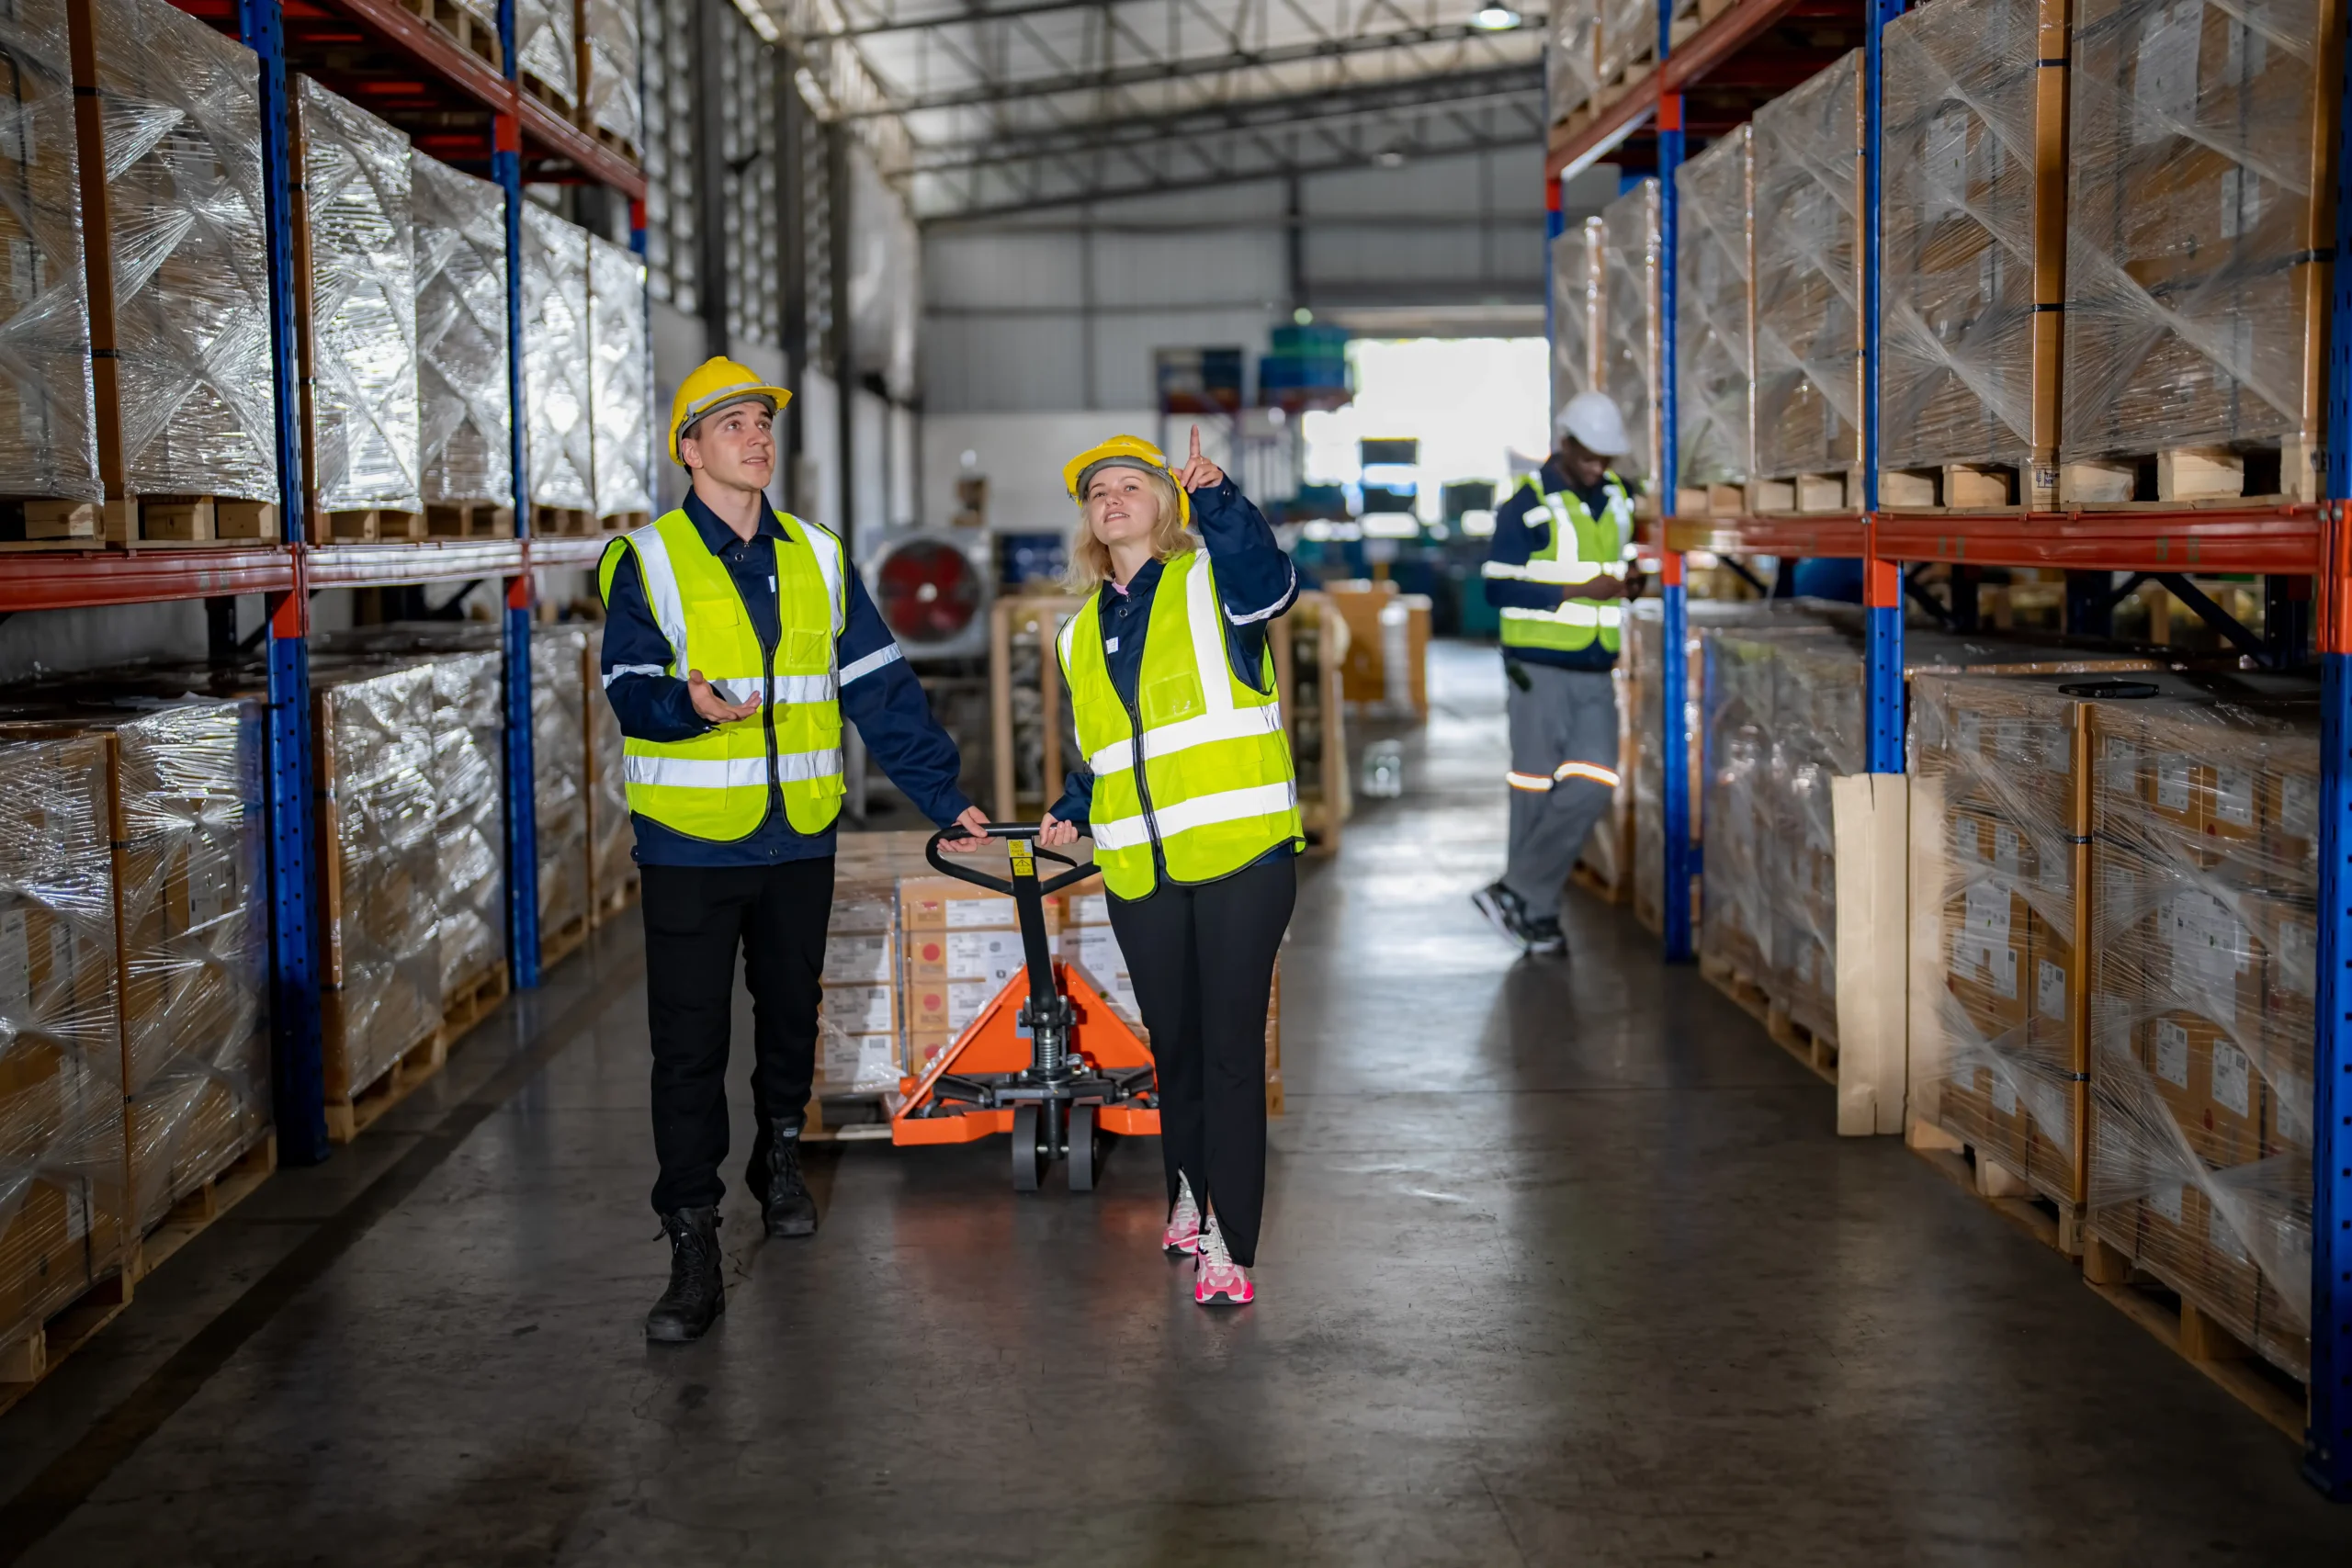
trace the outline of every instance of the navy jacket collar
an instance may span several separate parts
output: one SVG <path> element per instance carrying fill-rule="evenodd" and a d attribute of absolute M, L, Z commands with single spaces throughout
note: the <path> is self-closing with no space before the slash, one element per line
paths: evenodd
<path fill-rule="evenodd" d="M 690 487 L 681 508 L 695 527 L 708 549 L 716 556 L 739 540 L 732 527 L 717 516 Z M 790 538 L 770 505 L 763 500 L 760 521 L 754 536 L 780 540 Z"/>
<path fill-rule="evenodd" d="M 1148 599 L 1163 572 L 1164 563 L 1157 558 L 1148 561 L 1134 574 L 1126 585 L 1125 597 L 1131 601 L 1139 602 Z M 1105 599 L 1115 602 L 1122 597 L 1120 590 L 1107 578 L 1101 591 Z"/>

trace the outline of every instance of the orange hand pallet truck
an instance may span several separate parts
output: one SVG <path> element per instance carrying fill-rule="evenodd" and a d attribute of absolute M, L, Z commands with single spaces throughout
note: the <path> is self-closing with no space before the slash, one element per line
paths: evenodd
<path fill-rule="evenodd" d="M 1049 956 L 1043 899 L 1094 875 L 1096 869 L 1034 844 L 1035 824 L 990 824 L 987 835 L 1007 840 L 1012 875 L 1003 879 L 944 858 L 939 846 L 949 835 L 935 832 L 926 845 L 926 858 L 940 873 L 1014 898 L 1025 963 L 950 1047 L 920 1077 L 902 1080 L 903 1101 L 891 1119 L 891 1141 L 899 1145 L 967 1143 L 1001 1132 L 1011 1134 L 1013 1188 L 1035 1192 L 1049 1164 L 1066 1159 L 1070 1191 L 1093 1191 L 1112 1137 L 1124 1134 L 1158 1135 L 1159 1127 L 1155 1064 L 1147 1044 L 1107 1004 L 1080 969 Z M 1039 857 L 1072 868 L 1042 882 L 1035 863 Z"/>

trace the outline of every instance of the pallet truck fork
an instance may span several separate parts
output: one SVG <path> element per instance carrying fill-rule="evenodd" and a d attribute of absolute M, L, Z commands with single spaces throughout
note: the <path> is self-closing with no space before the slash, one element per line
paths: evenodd
<path fill-rule="evenodd" d="M 1070 1191 L 1094 1190 L 1110 1138 L 1123 1134 L 1159 1134 L 1156 1070 L 1148 1045 L 1111 1009 L 1080 969 L 1050 957 L 1043 899 L 1094 875 L 1096 868 L 1034 845 L 1035 824 L 991 824 L 985 831 L 1007 841 L 1012 875 L 1003 879 L 943 858 L 939 846 L 948 835 L 935 833 L 926 844 L 926 858 L 940 873 L 1013 897 L 1026 962 L 949 1048 L 918 1077 L 902 1080 L 903 1101 L 891 1118 L 891 1139 L 897 1145 L 968 1143 L 1000 1132 L 1011 1134 L 1014 1190 L 1035 1192 L 1049 1164 L 1067 1159 Z M 1042 881 L 1035 863 L 1041 857 L 1071 868 Z"/>

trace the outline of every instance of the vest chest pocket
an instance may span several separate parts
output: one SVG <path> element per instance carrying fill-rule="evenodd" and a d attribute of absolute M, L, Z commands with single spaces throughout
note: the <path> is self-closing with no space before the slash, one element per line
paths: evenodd
<path fill-rule="evenodd" d="M 1196 672 L 1187 670 L 1157 678 L 1139 684 L 1139 706 L 1145 725 L 1152 728 L 1198 716 L 1205 712 L 1205 700 Z"/>
<path fill-rule="evenodd" d="M 713 629 L 739 627 L 743 622 L 743 614 L 739 602 L 732 595 L 688 598 L 684 601 L 684 607 L 688 626 L 707 626 Z"/>
<path fill-rule="evenodd" d="M 782 660 L 778 668 L 795 673 L 820 673 L 831 667 L 827 647 L 831 633 L 793 626 L 785 629 Z"/>

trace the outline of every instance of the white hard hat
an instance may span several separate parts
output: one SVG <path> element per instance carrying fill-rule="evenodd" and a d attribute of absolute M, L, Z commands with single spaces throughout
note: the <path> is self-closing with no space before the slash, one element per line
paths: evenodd
<path fill-rule="evenodd" d="M 1555 436 L 1570 435 L 1595 457 L 1612 457 L 1624 455 L 1631 448 L 1622 416 L 1615 402 L 1604 393 L 1587 391 L 1572 397 L 1555 418 Z"/>

